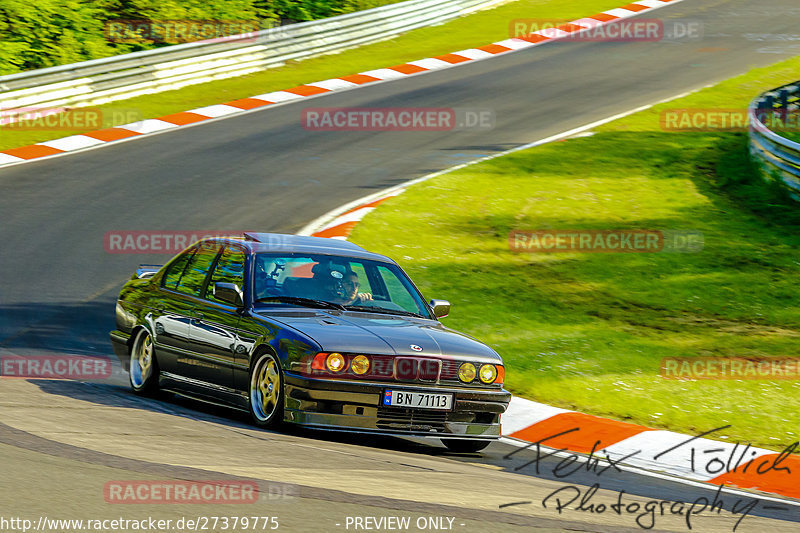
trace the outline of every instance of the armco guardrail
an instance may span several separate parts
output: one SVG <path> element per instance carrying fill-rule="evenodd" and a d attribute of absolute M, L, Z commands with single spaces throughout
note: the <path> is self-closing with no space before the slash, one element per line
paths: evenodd
<path fill-rule="evenodd" d="M 796 125 L 800 120 L 800 81 L 762 94 L 751 103 L 749 110 L 750 152 L 765 178 L 778 180 L 786 186 L 794 199 L 800 201 L 800 143 L 791 141 L 772 130 L 777 125 Z"/>
<path fill-rule="evenodd" d="M 110 101 L 163 91 L 222 78 L 242 75 L 283 64 L 288 61 L 306 58 L 381 40 L 417 28 L 442 23 L 479 8 L 495 4 L 498 0 L 411 0 L 326 19 L 272 28 L 249 34 L 229 38 L 175 45 L 162 48 L 4 76 L 0 76 L 0 109 L 5 114 L 14 114 L 14 109 L 52 109 L 102 104 Z"/>

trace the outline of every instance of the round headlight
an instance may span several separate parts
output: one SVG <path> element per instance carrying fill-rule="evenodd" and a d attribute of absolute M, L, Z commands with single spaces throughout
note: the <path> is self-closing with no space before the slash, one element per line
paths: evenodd
<path fill-rule="evenodd" d="M 353 358 L 350 365 L 351 369 L 355 374 L 360 375 L 366 374 L 368 372 L 370 364 L 369 360 L 366 356 L 362 355 L 358 355 Z"/>
<path fill-rule="evenodd" d="M 485 364 L 480 367 L 479 376 L 480 381 L 486 384 L 490 384 L 494 382 L 497 377 L 497 370 L 495 366 L 490 364 Z"/>
<path fill-rule="evenodd" d="M 326 360 L 326 366 L 329 371 L 335 373 L 342 371 L 346 367 L 346 362 L 345 358 L 342 354 L 334 352 L 334 353 L 329 354 Z"/>
<path fill-rule="evenodd" d="M 475 366 L 471 363 L 463 363 L 459 368 L 458 372 L 458 376 L 461 381 L 467 383 L 471 382 L 475 379 L 476 375 L 476 370 Z"/>

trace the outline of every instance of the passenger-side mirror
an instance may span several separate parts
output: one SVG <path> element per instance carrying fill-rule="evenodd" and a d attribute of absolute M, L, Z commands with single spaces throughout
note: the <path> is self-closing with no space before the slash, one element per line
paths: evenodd
<path fill-rule="evenodd" d="M 429 304 L 436 318 L 442 318 L 448 316 L 450 309 L 450 302 L 446 300 L 442 300 L 432 299 Z"/>
<path fill-rule="evenodd" d="M 219 300 L 237 307 L 241 306 L 243 303 L 243 294 L 240 288 L 236 284 L 232 283 L 217 282 L 214 286 L 213 291 L 214 297 Z"/>

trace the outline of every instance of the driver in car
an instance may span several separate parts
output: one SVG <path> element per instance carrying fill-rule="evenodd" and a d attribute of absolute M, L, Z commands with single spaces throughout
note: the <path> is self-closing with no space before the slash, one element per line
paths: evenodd
<path fill-rule="evenodd" d="M 342 305 L 347 305 L 358 304 L 372 299 L 372 293 L 358 292 L 360 285 L 358 275 L 353 270 L 348 270 L 343 273 L 335 269 L 330 271 L 330 277 L 325 286 L 327 294 L 327 301 Z"/>

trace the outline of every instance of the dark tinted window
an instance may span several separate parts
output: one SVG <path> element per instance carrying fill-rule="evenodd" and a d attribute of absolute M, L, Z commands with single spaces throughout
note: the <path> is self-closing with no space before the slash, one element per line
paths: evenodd
<path fill-rule="evenodd" d="M 223 252 L 217 263 L 206 291 L 206 298 L 215 301 L 222 302 L 213 297 L 213 288 L 216 282 L 233 283 L 237 284 L 243 291 L 245 255 L 244 251 L 237 247 L 226 247 Z"/>
<path fill-rule="evenodd" d="M 178 283 L 176 290 L 179 292 L 190 295 L 200 297 L 204 282 L 212 263 L 219 251 L 216 247 L 206 248 L 201 246 L 195 252 L 185 269 Z"/>
<path fill-rule="evenodd" d="M 188 261 L 192 258 L 197 249 L 193 248 L 184 252 L 184 253 L 169 266 L 163 280 L 163 286 L 170 289 L 176 289 L 180 281 Z"/>
<path fill-rule="evenodd" d="M 407 311 L 418 313 L 417 307 L 417 303 L 412 295 L 411 288 L 405 279 L 397 276 L 397 274 L 384 266 L 378 266 L 377 270 L 381 277 L 388 292 L 389 300 L 397 304 Z"/>
<path fill-rule="evenodd" d="M 308 298 L 337 304 L 359 310 L 372 310 L 389 314 L 411 313 L 430 319 L 430 312 L 418 292 L 402 270 L 397 265 L 352 257 L 295 253 L 278 254 L 258 253 L 254 258 L 253 281 L 253 293 L 256 300 L 282 297 Z M 269 305 L 303 305 L 297 302 L 279 300 L 263 302 Z"/>

